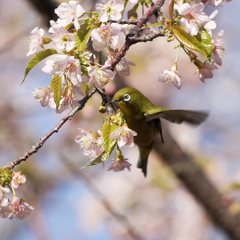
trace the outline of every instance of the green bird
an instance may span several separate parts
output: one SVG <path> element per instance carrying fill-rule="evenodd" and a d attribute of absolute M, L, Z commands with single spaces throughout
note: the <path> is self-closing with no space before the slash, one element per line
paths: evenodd
<path fill-rule="evenodd" d="M 141 168 L 145 178 L 147 174 L 147 167 L 148 157 L 153 147 L 154 140 L 156 133 L 160 133 L 161 140 L 163 141 L 161 122 L 159 118 L 163 118 L 171 122 L 181 124 L 182 122 L 186 122 L 194 125 L 198 125 L 204 121 L 207 117 L 209 113 L 201 111 L 177 110 L 173 110 L 155 105 L 139 91 L 134 88 L 127 87 L 122 89 L 115 93 L 112 101 L 119 107 L 123 115 L 123 117 L 126 121 L 130 129 L 134 130 L 137 134 L 134 138 L 134 143 L 138 146 L 140 157 L 137 166 L 139 168 Z"/>

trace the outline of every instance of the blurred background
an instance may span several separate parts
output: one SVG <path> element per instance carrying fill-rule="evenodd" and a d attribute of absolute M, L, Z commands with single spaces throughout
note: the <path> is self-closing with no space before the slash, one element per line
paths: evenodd
<path fill-rule="evenodd" d="M 81 169 L 89 160 L 73 139 L 78 135 L 77 128 L 95 131 L 100 128 L 104 116 L 98 112 L 100 97 L 95 94 L 83 110 L 72 120 L 66 123 L 58 133 L 53 135 L 39 151 L 14 170 L 21 170 L 27 177 L 27 183 L 22 186 L 18 194 L 31 204 L 35 209 L 31 216 L 23 220 L 0 219 L 0 232 L 1 240 L 51 240 L 84 239 L 88 240 L 133 239 L 135 234 L 143 239 L 156 240 L 229 240 L 222 230 L 213 225 L 209 217 L 184 186 L 174 175 L 170 168 L 152 151 L 148 168 L 148 177 L 144 178 L 141 171 L 135 167 L 138 159 L 137 147 L 124 148 L 123 152 L 132 164 L 131 172 L 125 171 L 114 173 L 106 170 L 111 161 L 106 162 L 104 169 L 101 165 Z M 158 38 L 151 42 L 137 44 L 131 47 L 126 56 L 129 61 L 133 61 L 137 66 L 131 68 L 131 76 L 117 79 L 107 86 L 107 92 L 112 95 L 121 83 L 139 89 L 156 104 L 169 108 L 184 109 L 210 110 L 210 117 L 198 129 L 187 125 L 174 125 L 163 121 L 163 127 L 169 130 L 183 150 L 191 155 L 218 189 L 237 203 L 240 199 L 239 191 L 225 192 L 231 184 L 240 182 L 240 80 L 240 47 L 239 42 L 240 2 L 234 0 L 217 8 L 219 13 L 215 19 L 217 23 L 215 35 L 224 28 L 224 36 L 226 53 L 223 59 L 223 66 L 214 72 L 214 77 L 202 83 L 195 72 L 195 67 L 183 53 L 180 55 L 179 72 L 183 79 L 183 84 L 180 91 L 172 85 L 164 84 L 157 81 L 157 73 L 172 66 L 177 51 L 173 49 L 177 42 L 167 43 L 165 38 Z M 38 26 L 48 31 L 45 18 L 33 6 L 33 0 L 0 0 L 0 85 L 1 89 L 0 100 L 0 149 L 1 167 L 20 157 L 27 151 L 58 123 L 65 114 L 57 114 L 51 108 L 43 108 L 33 97 L 31 93 L 35 88 L 48 86 L 51 76 L 42 72 L 43 62 L 31 71 L 24 84 L 20 86 L 29 58 L 25 56 L 28 51 L 28 38 L 32 29 Z M 94 1 L 79 1 L 86 11 L 92 10 L 95 5 Z M 207 14 L 211 13 L 216 9 L 207 5 Z M 232 210 L 238 212 L 236 203 Z M 66 1 L 54 1 L 56 5 Z"/>

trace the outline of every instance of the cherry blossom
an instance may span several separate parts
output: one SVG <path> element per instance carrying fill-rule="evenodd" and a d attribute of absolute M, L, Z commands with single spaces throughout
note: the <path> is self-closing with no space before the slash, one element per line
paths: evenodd
<path fill-rule="evenodd" d="M 91 39 L 93 43 L 93 46 L 94 50 L 98 51 L 102 51 L 106 46 L 111 46 L 109 47 L 114 48 L 116 47 L 118 43 L 119 37 L 118 35 L 121 29 L 121 27 L 119 24 L 113 23 L 114 24 L 110 24 L 104 25 L 106 24 L 101 25 L 100 28 L 93 29 L 91 33 Z"/>
<path fill-rule="evenodd" d="M 177 70 L 177 64 L 175 63 L 171 69 L 169 69 L 159 72 L 159 74 L 158 81 L 166 83 L 170 83 L 175 84 L 173 85 L 179 89 L 180 89 L 181 85 L 181 78 L 178 73 Z"/>
<path fill-rule="evenodd" d="M 75 138 L 75 142 L 79 144 L 80 146 L 80 148 L 84 148 L 84 155 L 90 156 L 90 160 L 93 160 L 103 153 L 103 140 L 101 136 L 101 132 L 96 133 L 92 133 L 84 130 L 85 129 L 78 128 L 78 131 L 81 133 Z"/>
<path fill-rule="evenodd" d="M 74 22 L 74 25 L 76 29 L 80 29 L 80 25 L 78 21 L 78 18 L 82 16 L 85 12 L 85 11 L 80 4 L 76 1 L 69 1 L 69 3 L 61 3 L 58 8 L 55 9 L 55 13 L 57 14 L 59 18 L 57 21 L 61 26 L 65 26 L 71 23 L 72 22 Z"/>
<path fill-rule="evenodd" d="M 78 99 L 75 99 L 74 95 L 71 94 L 71 95 L 62 96 L 62 97 L 59 103 L 59 106 L 56 110 L 57 113 L 61 113 L 66 110 L 70 108 L 68 107 L 72 107 L 72 108 L 76 106 L 76 104 L 78 101 Z"/>
<path fill-rule="evenodd" d="M 27 56 L 31 55 L 37 52 L 41 49 L 43 43 L 43 39 L 44 31 L 42 28 L 35 27 L 37 28 L 34 28 L 31 32 L 32 35 L 28 38 L 29 44 L 29 50 L 27 54 Z"/>
<path fill-rule="evenodd" d="M 222 65 L 222 57 L 225 52 L 225 50 L 223 46 L 224 44 L 223 38 L 224 32 L 222 29 L 214 39 L 214 48 L 212 54 L 212 58 L 215 63 L 220 66 Z"/>
<path fill-rule="evenodd" d="M 89 87 L 93 86 L 100 88 L 104 87 L 108 82 L 114 78 L 116 73 L 106 68 L 109 67 L 106 65 L 100 68 L 98 67 L 97 66 L 90 69 L 89 72 L 90 79 L 89 80 Z"/>
<path fill-rule="evenodd" d="M 57 49 L 69 51 L 73 49 L 75 44 L 74 34 L 68 32 L 67 30 L 62 27 L 57 23 L 52 20 L 50 22 L 51 28 L 50 26 L 49 32 L 53 34 L 51 35 L 52 39 L 53 43 L 54 41 L 55 46 Z"/>
<path fill-rule="evenodd" d="M 75 107 L 77 102 L 80 100 L 83 95 L 82 91 L 81 90 L 81 85 L 76 85 L 74 86 L 69 86 L 65 88 L 65 93 L 62 95 L 62 99 L 60 101 L 59 106 L 56 110 L 57 113 L 61 113 L 70 107 Z"/>
<path fill-rule="evenodd" d="M 7 195 L 10 191 L 11 190 L 7 187 L 0 186 L 0 210 L 2 206 L 3 207 L 9 206 L 8 205 L 8 199 Z"/>
<path fill-rule="evenodd" d="M 99 18 L 101 22 L 106 22 L 109 20 L 117 20 L 121 19 L 121 13 L 124 8 L 124 5 L 122 0 L 108 0 L 103 3 L 104 4 L 98 3 L 96 4 L 96 8 L 99 12 L 100 10 Z"/>
<path fill-rule="evenodd" d="M 33 91 L 32 93 L 35 99 L 39 102 L 40 102 L 43 107 L 49 106 L 54 109 L 56 108 L 56 106 L 54 102 L 54 93 L 53 89 L 49 87 L 44 87 L 46 88 L 36 88 L 34 93 Z"/>
<path fill-rule="evenodd" d="M 28 216 L 34 209 L 33 207 L 28 204 L 28 203 L 21 199 L 16 195 L 14 195 L 12 200 L 13 201 L 9 202 L 9 212 L 7 216 L 7 218 L 11 219 L 15 218 L 18 219 L 22 219 Z"/>
<path fill-rule="evenodd" d="M 131 164 L 127 161 L 126 160 L 128 159 L 124 159 L 122 160 L 114 161 L 108 168 L 107 170 L 109 171 L 112 170 L 115 172 L 123 171 L 126 167 L 130 172 L 130 168 L 132 164 Z"/>
<path fill-rule="evenodd" d="M 51 56 L 50 56 L 48 60 L 47 59 L 46 64 L 42 69 L 43 72 L 54 75 L 63 77 L 63 84 L 65 81 L 66 76 L 70 79 L 73 85 L 76 85 L 82 82 L 81 71 L 80 64 L 79 60 L 74 58 L 74 56 L 69 56 L 62 54 L 55 54 Z"/>
<path fill-rule="evenodd" d="M 210 36 L 212 36 L 212 29 L 213 31 L 216 27 L 217 26 L 215 21 L 211 20 L 218 14 L 218 10 L 216 10 L 209 16 L 209 20 L 204 26 L 205 30 L 209 33 Z"/>
<path fill-rule="evenodd" d="M 119 147 L 125 146 L 126 145 L 133 146 L 134 142 L 134 136 L 138 135 L 137 134 L 136 132 L 132 130 L 125 126 L 121 126 L 123 127 L 120 127 L 116 130 L 110 134 L 110 138 L 118 140 L 117 141 L 117 143 Z"/>
<path fill-rule="evenodd" d="M 200 69 L 196 70 L 199 72 L 199 77 L 202 82 L 205 82 L 205 79 L 208 78 L 212 78 L 213 76 L 213 70 L 218 68 L 216 67 L 218 66 L 216 66 L 213 64 L 206 62 L 208 63 L 203 63 L 205 64 L 198 68 Z"/>
<path fill-rule="evenodd" d="M 118 63 L 117 65 L 116 63 L 115 69 L 118 73 L 122 75 L 129 76 L 130 74 L 130 66 L 135 66 L 135 64 L 133 62 L 129 61 L 127 61 L 127 59 L 123 57 Z M 111 64 L 111 62 L 114 58 L 115 57 L 117 52 L 113 51 L 109 52 L 108 58 L 106 62 L 105 63 L 106 65 Z"/>
<path fill-rule="evenodd" d="M 25 175 L 20 174 L 19 172 L 15 172 L 12 179 L 11 184 L 14 188 L 17 188 L 22 184 L 26 182 L 26 178 Z"/>
<path fill-rule="evenodd" d="M 204 25 L 210 21 L 211 21 L 210 17 L 208 16 L 203 12 L 204 8 L 204 5 L 201 1 L 200 3 L 194 4 L 182 3 L 184 4 L 178 5 L 177 9 L 180 15 L 182 15 L 182 17 L 180 20 L 180 21 L 185 27 L 185 29 L 189 34 L 193 35 L 197 35 L 199 28 L 198 26 L 200 25 Z"/>

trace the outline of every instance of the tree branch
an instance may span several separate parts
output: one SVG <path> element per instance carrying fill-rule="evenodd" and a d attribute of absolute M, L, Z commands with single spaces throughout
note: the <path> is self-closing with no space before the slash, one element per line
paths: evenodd
<path fill-rule="evenodd" d="M 50 19 L 51 20 L 57 20 L 57 16 L 54 12 L 58 5 L 54 1 L 50 0 L 27 0 L 25 1 L 29 2 L 36 11 L 40 13 L 40 14 L 44 20 L 46 25 L 49 26 Z"/>
<path fill-rule="evenodd" d="M 16 165 L 20 164 L 22 161 L 26 161 L 32 154 L 36 153 L 53 134 L 58 132 L 60 129 L 67 121 L 72 119 L 76 113 L 84 107 L 86 103 L 97 91 L 97 89 L 95 88 L 81 100 L 77 103 L 76 107 L 72 109 L 70 113 L 65 116 L 56 126 L 56 127 L 51 130 L 51 131 L 41 138 L 39 142 L 35 145 L 31 146 L 33 147 L 21 157 L 17 159 L 10 163 L 9 168 L 9 169 L 13 169 Z"/>
<path fill-rule="evenodd" d="M 167 131 L 164 135 L 166 140 L 164 144 L 160 143 L 160 139 L 157 139 L 154 149 L 171 168 L 175 173 L 178 178 L 184 183 L 189 190 L 202 205 L 217 225 L 221 227 L 228 233 L 232 240 L 240 240 L 240 215 L 235 216 L 231 215 L 227 208 L 222 202 L 222 196 L 210 182 L 202 171 L 191 159 L 186 153 L 184 153 L 176 142 Z"/>
<path fill-rule="evenodd" d="M 126 38 L 125 44 L 123 46 L 116 55 L 114 59 L 112 60 L 110 68 L 113 71 L 117 63 L 119 63 L 122 58 L 123 58 L 130 47 L 132 45 L 138 43 L 136 42 L 141 42 L 152 41 L 155 37 L 156 39 L 156 35 L 152 36 L 154 38 L 141 37 L 140 37 L 143 30 L 142 29 L 142 28 L 147 21 L 148 21 L 151 16 L 159 12 L 161 8 L 165 1 L 166 0 L 158 0 L 138 22 L 136 26 L 137 27 L 133 29 L 133 32 L 127 35 Z M 163 36 L 162 32 L 161 34 L 160 32 L 158 36 Z M 145 38 L 145 40 L 142 39 Z"/>

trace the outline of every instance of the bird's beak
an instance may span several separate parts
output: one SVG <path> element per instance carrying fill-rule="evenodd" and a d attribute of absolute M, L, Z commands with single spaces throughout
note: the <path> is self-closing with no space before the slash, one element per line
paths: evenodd
<path fill-rule="evenodd" d="M 119 100 L 113 99 L 112 98 L 111 103 L 115 103 L 120 101 Z"/>

